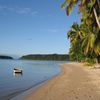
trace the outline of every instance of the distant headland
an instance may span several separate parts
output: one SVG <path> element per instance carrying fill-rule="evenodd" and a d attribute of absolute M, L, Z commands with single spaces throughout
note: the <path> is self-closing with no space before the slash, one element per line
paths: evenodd
<path fill-rule="evenodd" d="M 69 60 L 69 55 L 67 54 L 32 54 L 28 55 L 25 55 L 20 58 L 20 59 L 33 60 L 51 60 L 64 61 Z"/>
<path fill-rule="evenodd" d="M 13 59 L 13 57 L 2 55 L 0 55 L 0 59 Z"/>

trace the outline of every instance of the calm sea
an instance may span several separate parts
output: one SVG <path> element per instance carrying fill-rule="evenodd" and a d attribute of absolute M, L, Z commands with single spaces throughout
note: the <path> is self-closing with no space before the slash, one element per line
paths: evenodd
<path fill-rule="evenodd" d="M 0 60 L 0 100 L 8 100 L 13 96 L 14 96 L 19 93 L 24 91 L 41 83 L 49 79 L 55 75 L 57 75 L 60 71 L 61 70 L 59 66 L 58 65 L 65 62 L 61 61 L 48 61 L 26 60 Z M 15 68 L 20 68 L 24 71 L 23 72 L 22 74 L 17 74 L 13 73 L 13 69 Z"/>

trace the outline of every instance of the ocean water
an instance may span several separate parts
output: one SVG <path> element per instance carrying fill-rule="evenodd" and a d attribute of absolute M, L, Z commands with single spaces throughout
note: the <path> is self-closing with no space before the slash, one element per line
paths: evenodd
<path fill-rule="evenodd" d="M 0 60 L 0 100 L 8 100 L 13 96 L 14 96 L 19 93 L 24 91 L 41 83 L 44 82 L 54 76 L 58 74 L 61 70 L 59 66 L 59 64 L 64 63 L 66 62 L 62 61 L 47 61 L 31 60 Z M 13 73 L 13 69 L 15 68 L 20 68 L 24 71 L 23 72 L 22 74 L 17 74 Z"/>

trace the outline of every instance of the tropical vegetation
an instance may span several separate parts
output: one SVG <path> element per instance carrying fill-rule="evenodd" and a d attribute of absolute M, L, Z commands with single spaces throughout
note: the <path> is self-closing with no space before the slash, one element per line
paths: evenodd
<path fill-rule="evenodd" d="M 0 59 L 13 59 L 13 57 L 2 55 L 0 55 Z"/>
<path fill-rule="evenodd" d="M 21 59 L 35 60 L 53 60 L 62 61 L 69 60 L 69 55 L 65 54 L 33 54 L 29 55 L 25 55 L 20 58 Z"/>
<path fill-rule="evenodd" d="M 74 24 L 72 25 L 70 30 L 68 31 L 67 35 L 70 40 L 71 45 L 70 50 L 70 55 L 71 59 L 79 61 L 88 62 L 93 64 L 98 62 L 99 64 L 100 62 L 100 1 L 98 0 L 65 0 L 65 1 L 61 6 L 62 8 L 66 10 L 67 15 L 70 15 L 72 11 L 75 6 L 78 6 L 78 13 L 81 13 L 82 14 L 81 19 L 81 24 L 76 23 L 72 23 Z"/>

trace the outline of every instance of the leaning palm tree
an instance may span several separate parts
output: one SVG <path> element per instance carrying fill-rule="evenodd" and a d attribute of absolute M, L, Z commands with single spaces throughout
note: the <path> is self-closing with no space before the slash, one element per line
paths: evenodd
<path fill-rule="evenodd" d="M 97 25 L 100 31 L 100 1 L 98 0 L 65 0 L 65 1 L 62 5 L 61 7 L 66 9 L 67 16 L 68 15 L 70 15 L 72 11 L 72 10 L 74 7 L 74 6 L 78 4 L 79 6 L 79 13 L 82 13 L 82 20 L 84 21 L 91 22 L 91 25 L 95 25 L 93 24 L 96 23 L 96 27 Z"/>
<path fill-rule="evenodd" d="M 91 32 L 87 27 L 86 30 L 87 28 L 86 33 L 82 40 L 82 48 L 84 52 L 84 54 L 87 54 L 89 52 L 93 52 L 94 51 L 94 47 L 96 38 L 95 34 Z"/>
<path fill-rule="evenodd" d="M 82 45 L 81 46 L 84 53 L 86 55 L 90 54 L 90 53 L 94 55 L 94 52 L 96 56 L 97 54 L 97 59 L 99 57 L 100 53 L 100 33 L 99 35 L 100 31 L 96 29 L 91 27 L 87 27 L 86 25 L 81 26 L 84 28 L 81 28 L 81 31 L 84 35 L 82 39 Z"/>
<path fill-rule="evenodd" d="M 76 28 L 78 25 L 74 25 L 73 23 L 71 30 L 68 33 L 68 37 L 70 37 L 70 41 L 73 46 L 74 47 L 79 41 L 82 44 L 81 47 L 82 50 L 81 50 L 86 56 L 91 58 L 96 57 L 96 56 L 93 55 L 97 55 L 97 57 L 98 58 L 100 58 L 100 1 L 98 0 L 80 0 L 82 1 L 78 0 L 64 0 L 66 1 L 62 4 L 62 8 L 65 8 L 66 10 L 67 15 L 71 14 L 71 12 L 74 6 L 78 4 L 79 6 L 79 13 L 82 13 L 81 21 L 81 25 L 79 27 L 81 28 Z M 75 28 L 77 29 L 75 31 Z M 73 49 L 74 51 L 76 50 L 74 49 Z"/>

